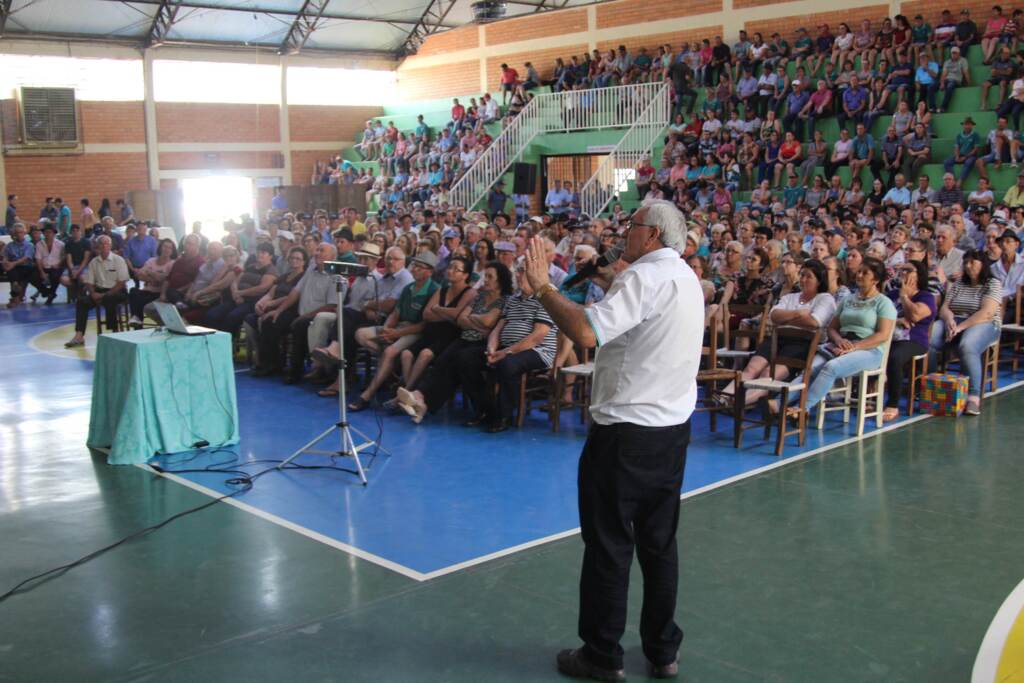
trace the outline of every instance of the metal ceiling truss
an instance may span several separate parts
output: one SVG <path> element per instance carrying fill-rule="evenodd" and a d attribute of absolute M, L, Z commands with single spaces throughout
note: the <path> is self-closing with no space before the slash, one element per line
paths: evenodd
<path fill-rule="evenodd" d="M 279 54 L 298 54 L 302 49 L 309 38 L 317 29 L 323 20 L 323 15 L 330 0 L 305 0 L 279 49 Z"/>
<path fill-rule="evenodd" d="M 0 0 L 0 37 L 4 34 L 7 19 L 11 13 L 11 8 L 13 0 Z"/>
<path fill-rule="evenodd" d="M 541 0 L 537 4 L 534 12 L 538 12 L 561 9 L 569 5 L 571 0 Z"/>
<path fill-rule="evenodd" d="M 163 44 L 176 20 L 181 6 L 181 0 L 162 0 L 155 14 L 145 41 L 146 47 L 154 47 Z"/>
<path fill-rule="evenodd" d="M 250 15 L 256 14 L 275 15 L 297 18 L 309 13 L 304 8 L 300 10 L 262 6 L 219 5 L 199 0 L 175 0 L 174 4 L 183 9 L 193 9 L 223 11 L 243 13 Z M 407 19 L 354 15 L 323 11 L 320 15 L 321 19 L 327 20 L 354 21 L 414 26 L 418 24 L 417 20 Z M 160 5 L 167 4 L 165 0 L 107 0 L 105 1 L 123 3 L 128 2 L 132 5 Z M 455 28 L 455 25 L 445 25 L 444 28 Z M 10 0 L 0 0 L 0 2 L 10 4 Z M 312 3 L 327 5 L 327 1 Z"/>
<path fill-rule="evenodd" d="M 458 0 L 431 0 L 419 21 L 406 38 L 399 51 L 402 55 L 414 54 L 429 36 L 441 30 L 452 27 L 445 25 L 444 21 Z"/>

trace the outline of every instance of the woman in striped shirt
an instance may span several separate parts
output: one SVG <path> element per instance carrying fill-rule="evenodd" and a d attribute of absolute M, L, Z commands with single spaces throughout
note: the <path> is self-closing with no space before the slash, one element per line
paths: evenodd
<path fill-rule="evenodd" d="M 999 338 L 1001 323 L 1001 283 L 991 272 L 989 259 L 983 251 L 971 250 L 963 255 L 963 274 L 961 279 L 952 283 L 933 327 L 930 342 L 930 363 L 934 366 L 938 352 L 947 348 L 954 349 L 969 377 L 969 385 L 966 414 L 977 416 L 980 412 L 980 394 L 983 377 L 981 356 L 988 347 Z"/>

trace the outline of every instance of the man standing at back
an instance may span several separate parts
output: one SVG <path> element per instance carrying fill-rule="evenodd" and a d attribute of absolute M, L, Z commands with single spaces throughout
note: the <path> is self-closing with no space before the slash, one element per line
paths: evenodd
<path fill-rule="evenodd" d="M 684 635 L 674 621 L 678 576 L 676 537 L 685 458 L 690 436 L 690 417 L 696 405 L 696 377 L 701 355 L 703 324 L 702 290 L 695 274 L 680 257 L 686 246 L 687 227 L 683 216 L 670 201 L 647 201 L 631 218 L 621 259 L 629 265 L 609 282 L 597 282 L 608 291 L 604 299 L 586 309 L 562 296 L 549 280 L 545 241 L 534 237 L 527 256 L 527 275 L 537 297 L 561 331 L 582 348 L 596 347 L 591 411 L 593 422 L 580 458 L 578 480 L 580 525 L 585 548 L 580 583 L 579 635 L 585 645 L 558 653 L 556 666 L 566 676 L 606 681 L 624 680 L 623 651 L 619 643 L 625 628 L 630 567 L 635 550 L 645 580 L 640 633 L 652 677 L 667 678 L 678 674 L 678 648 Z"/>

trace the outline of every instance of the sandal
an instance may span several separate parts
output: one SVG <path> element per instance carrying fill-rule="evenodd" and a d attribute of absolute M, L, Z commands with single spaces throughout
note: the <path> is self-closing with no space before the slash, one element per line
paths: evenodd
<path fill-rule="evenodd" d="M 356 399 L 348 404 L 348 410 L 352 412 L 359 412 L 364 410 L 369 406 L 369 402 L 361 397 L 357 397 Z"/>
<path fill-rule="evenodd" d="M 883 412 L 883 422 L 891 422 L 899 417 L 899 409 L 885 409 Z"/>
<path fill-rule="evenodd" d="M 84 346 L 85 344 L 84 340 L 72 340 L 65 343 L 64 347 L 69 349 Z"/>
<path fill-rule="evenodd" d="M 339 389 L 326 388 L 321 390 L 316 393 L 322 397 L 336 397 L 339 393 Z"/>

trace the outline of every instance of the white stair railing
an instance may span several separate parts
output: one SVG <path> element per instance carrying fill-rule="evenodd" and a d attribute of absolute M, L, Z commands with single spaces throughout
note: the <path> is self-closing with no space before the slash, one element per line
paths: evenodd
<path fill-rule="evenodd" d="M 666 83 L 648 83 L 605 88 L 538 94 L 500 134 L 468 170 L 455 182 L 450 191 L 451 205 L 471 209 L 484 198 L 491 188 L 521 156 L 537 135 L 550 132 L 564 132 L 610 128 L 629 128 L 660 98 L 668 100 Z"/>
<path fill-rule="evenodd" d="M 642 107 L 629 129 L 611 152 L 601 161 L 596 172 L 579 190 L 581 212 L 591 217 L 597 217 L 618 193 L 629 171 L 633 170 L 644 156 L 649 153 L 670 122 L 671 108 L 668 83 L 659 83 L 657 92 L 647 101 L 635 100 L 628 106 L 636 107 L 643 103 Z"/>

